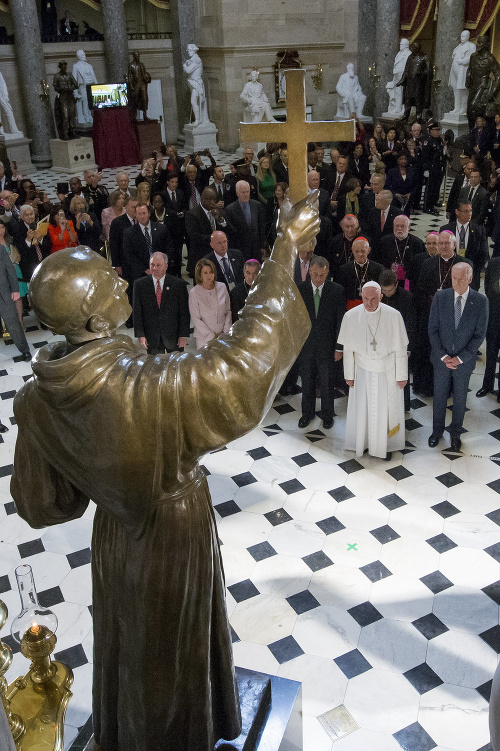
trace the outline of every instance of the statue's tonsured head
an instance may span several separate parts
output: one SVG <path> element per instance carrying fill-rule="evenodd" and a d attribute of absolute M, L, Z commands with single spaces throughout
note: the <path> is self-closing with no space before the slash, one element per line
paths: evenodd
<path fill-rule="evenodd" d="M 50 255 L 36 268 L 31 281 L 29 293 L 30 303 L 38 319 L 55 333 L 64 335 L 70 343 L 78 343 L 112 335 L 117 327 L 124 323 L 131 314 L 131 309 L 126 293 L 127 283 L 117 275 L 106 259 L 84 246 L 62 250 Z"/>

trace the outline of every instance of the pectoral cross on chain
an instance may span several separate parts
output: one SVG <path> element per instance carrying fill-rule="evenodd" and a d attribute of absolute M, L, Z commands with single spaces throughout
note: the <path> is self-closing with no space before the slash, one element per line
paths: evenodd
<path fill-rule="evenodd" d="M 306 121 L 305 69 L 290 69 L 285 71 L 286 83 L 286 103 L 287 117 L 286 122 L 240 123 L 240 137 L 242 142 L 270 142 L 275 143 L 286 142 L 289 157 L 290 199 L 293 205 L 308 195 L 307 173 L 308 175 L 307 142 L 351 141 L 355 141 L 355 120 L 350 120 L 337 122 L 331 121 Z"/>
<path fill-rule="evenodd" d="M 371 344 L 373 351 L 376 351 L 377 343 L 375 337 L 373 336 L 371 343 Z"/>

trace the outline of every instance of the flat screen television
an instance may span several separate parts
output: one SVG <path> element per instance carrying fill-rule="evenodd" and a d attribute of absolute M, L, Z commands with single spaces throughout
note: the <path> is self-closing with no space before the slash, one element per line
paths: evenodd
<path fill-rule="evenodd" d="M 114 84 L 90 84 L 87 86 L 88 98 L 92 108 L 100 108 L 123 107 L 128 105 L 127 83 L 116 83 Z"/>

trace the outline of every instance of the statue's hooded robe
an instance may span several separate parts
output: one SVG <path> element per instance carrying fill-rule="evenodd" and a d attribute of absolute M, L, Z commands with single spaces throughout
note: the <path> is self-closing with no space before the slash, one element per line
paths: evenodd
<path fill-rule="evenodd" d="M 218 738 L 232 739 L 240 733 L 240 713 L 235 684 L 220 551 L 207 482 L 197 463 L 198 458 L 253 429 L 266 413 L 284 377 L 307 337 L 310 321 L 294 282 L 274 261 L 267 261 L 239 319 L 230 332 L 197 352 L 154 357 L 141 355 L 127 336 L 94 340 L 69 353 L 65 342 L 55 342 L 40 349 L 33 361 L 33 376 L 16 395 L 14 410 L 19 429 L 11 488 L 20 516 L 36 528 L 81 517 L 91 499 L 97 504 L 92 543 L 94 646 L 93 718 L 96 742 L 106 751 L 211 751 Z"/>

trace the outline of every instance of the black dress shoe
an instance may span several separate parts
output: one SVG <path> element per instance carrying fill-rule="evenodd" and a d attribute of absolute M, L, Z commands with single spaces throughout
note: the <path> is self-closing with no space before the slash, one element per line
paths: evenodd
<path fill-rule="evenodd" d="M 439 442 L 441 437 L 433 433 L 430 437 L 429 436 L 428 443 L 429 447 L 433 448 L 437 446 Z"/>
<path fill-rule="evenodd" d="M 4 433 L 9 431 L 8 427 L 4 425 L 0 422 L 0 433 Z"/>
<path fill-rule="evenodd" d="M 476 397 L 481 398 L 487 395 L 490 391 L 489 389 L 482 387 L 476 392 Z"/>
<path fill-rule="evenodd" d="M 387 461 L 391 461 L 392 457 L 392 452 L 387 452 L 386 456 L 384 460 Z"/>
<path fill-rule="evenodd" d="M 459 436 L 452 436 L 451 439 L 451 450 L 455 452 L 460 452 L 461 448 L 461 440 Z"/>
<path fill-rule="evenodd" d="M 305 416 L 303 416 L 299 419 L 298 423 L 298 427 L 300 428 L 304 428 L 308 426 L 312 420 L 313 418 Z"/>
<path fill-rule="evenodd" d="M 332 428 L 334 422 L 333 417 L 331 418 L 323 419 L 323 427 L 328 430 L 328 429 Z"/>
<path fill-rule="evenodd" d="M 21 359 L 22 361 L 31 362 L 32 358 L 31 354 L 29 353 L 24 353 L 21 355 Z"/>

